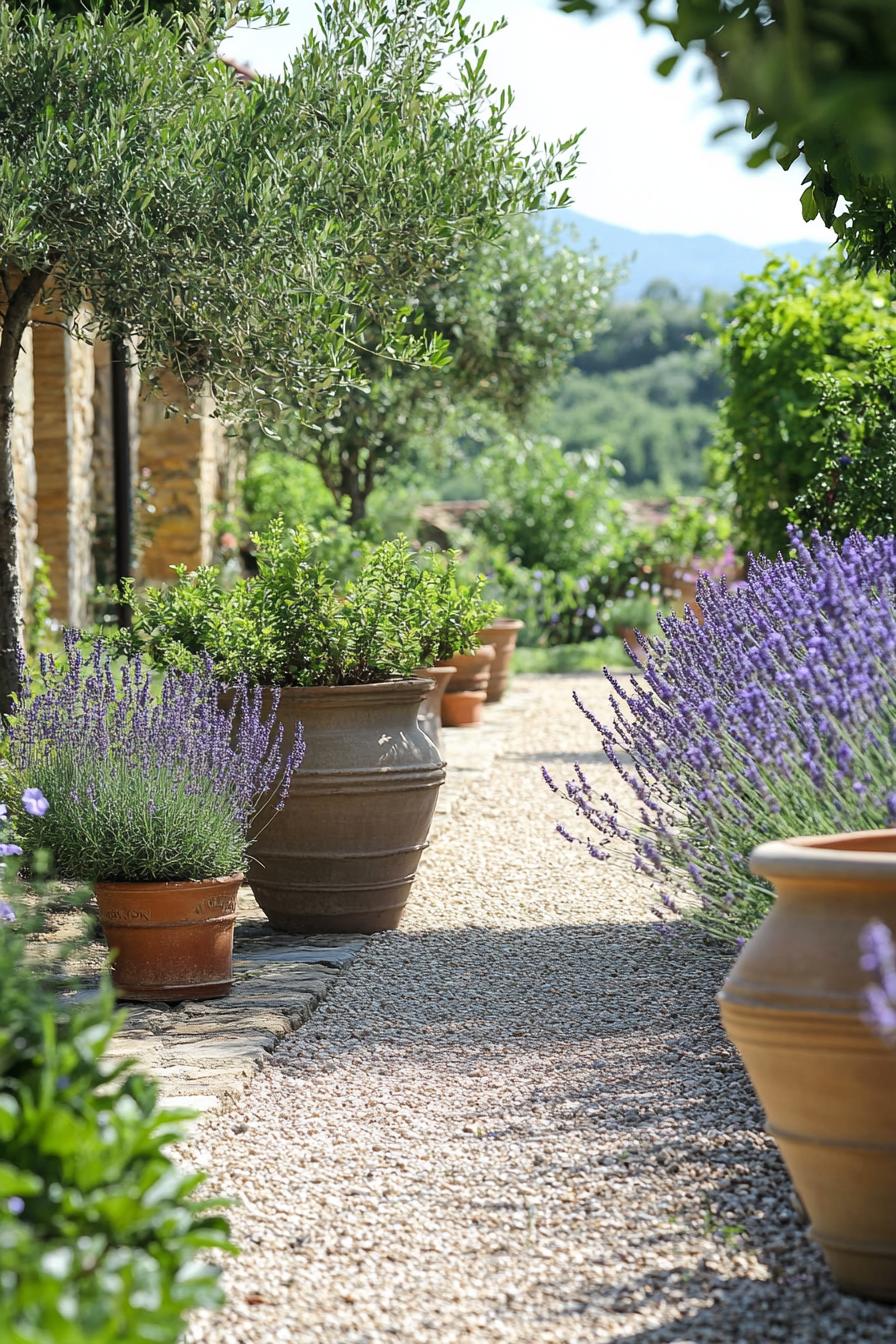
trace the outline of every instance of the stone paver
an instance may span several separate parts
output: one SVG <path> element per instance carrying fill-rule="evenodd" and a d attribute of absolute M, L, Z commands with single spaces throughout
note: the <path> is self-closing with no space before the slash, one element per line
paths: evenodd
<path fill-rule="evenodd" d="M 281 1040 L 230 1112 L 205 1116 L 181 1151 L 182 1160 L 210 1171 L 210 1189 L 234 1199 L 233 1232 L 244 1253 L 226 1269 L 229 1304 L 218 1316 L 200 1314 L 189 1328 L 189 1344 L 706 1344 L 896 1344 L 896 1316 L 891 1309 L 838 1296 L 796 1215 L 787 1179 L 737 1058 L 720 1029 L 714 997 L 731 955 L 694 937 L 659 938 L 650 910 L 653 900 L 628 871 L 597 864 L 552 833 L 559 808 L 538 775 L 542 759 L 559 777 L 578 758 L 602 788 L 615 786 L 587 725 L 569 702 L 575 685 L 600 709 L 607 708 L 599 678 L 522 678 L 496 718 L 498 746 L 491 765 L 457 793 L 437 841 L 424 857 L 404 927 L 367 942 L 310 1022 Z"/>

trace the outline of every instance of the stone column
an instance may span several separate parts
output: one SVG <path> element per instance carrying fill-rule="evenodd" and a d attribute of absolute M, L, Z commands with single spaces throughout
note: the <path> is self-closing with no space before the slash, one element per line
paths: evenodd
<path fill-rule="evenodd" d="M 213 556 L 215 515 L 218 487 L 219 444 L 224 431 L 219 421 L 211 417 L 211 402 L 205 397 L 193 410 L 192 419 L 181 413 L 165 416 L 167 405 L 189 406 L 183 385 L 170 373 L 162 374 L 160 392 L 141 401 L 139 462 L 141 471 L 146 473 L 154 510 L 149 525 L 149 536 L 139 569 L 143 579 L 171 579 L 170 566 L 183 563 L 189 570 L 210 562 Z"/>
<path fill-rule="evenodd" d="M 18 568 L 22 594 L 23 615 L 27 621 L 35 567 L 37 540 L 37 488 L 33 442 L 33 367 L 32 334 L 29 328 L 24 336 L 17 368 L 14 388 L 15 410 L 12 434 L 12 455 L 17 508 L 19 520 L 18 537 Z"/>
<path fill-rule="evenodd" d="M 33 326 L 34 410 L 34 453 L 37 478 L 37 542 L 49 557 L 51 580 L 56 593 L 52 610 L 57 619 L 73 626 L 85 623 L 93 587 L 92 542 L 92 454 L 94 366 L 93 346 L 74 338 L 62 324 L 58 312 Z"/>

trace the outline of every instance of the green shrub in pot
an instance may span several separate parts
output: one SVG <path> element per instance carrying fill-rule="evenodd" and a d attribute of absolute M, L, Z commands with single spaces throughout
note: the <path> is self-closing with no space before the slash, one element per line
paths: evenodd
<path fill-rule="evenodd" d="M 420 667 L 427 668 L 439 663 L 449 662 L 454 655 L 471 653 L 478 643 L 477 633 L 500 613 L 500 603 L 486 600 L 484 593 L 486 578 L 480 575 L 470 583 L 462 578 L 458 551 L 445 553 L 430 553 L 419 566 L 417 578 L 409 595 L 408 617 L 420 640 Z"/>
<path fill-rule="evenodd" d="M 419 562 L 403 536 L 362 552 L 350 582 L 340 586 L 318 553 L 314 534 L 302 527 L 290 530 L 279 518 L 255 538 L 258 573 L 224 590 L 212 568 L 189 574 L 179 569 L 170 587 L 152 590 L 138 598 L 131 586 L 124 591 L 133 613 L 132 628 L 118 636 L 118 648 L 127 653 L 141 652 L 160 663 L 187 667 L 206 656 L 224 684 L 244 674 L 253 684 L 282 690 L 277 712 L 289 741 L 301 722 L 307 751 L 300 778 L 295 776 L 283 811 L 260 818 L 248 876 L 256 897 L 276 928 L 290 932 L 366 932 L 398 924 L 428 833 L 445 769 L 437 749 L 417 724 L 417 713 L 430 684 L 413 674 L 459 633 L 468 641 L 488 611 L 477 590 L 458 584 L 454 559 Z"/>

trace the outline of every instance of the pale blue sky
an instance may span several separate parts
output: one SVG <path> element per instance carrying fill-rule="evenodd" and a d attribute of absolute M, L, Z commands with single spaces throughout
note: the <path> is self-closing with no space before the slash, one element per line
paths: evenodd
<path fill-rule="evenodd" d="M 737 134 L 715 144 L 711 139 L 714 128 L 735 118 L 713 106 L 714 86 L 697 59 L 683 62 L 670 80 L 657 77 L 652 69 L 670 47 L 661 34 L 646 35 L 633 15 L 619 13 L 595 22 L 558 14 L 552 0 L 467 0 L 470 14 L 485 21 L 507 15 L 508 27 L 491 41 L 488 67 L 493 84 L 512 87 L 516 96 L 514 120 L 542 138 L 559 138 L 585 126 L 582 167 L 572 188 L 576 209 L 594 218 L 648 232 L 715 233 L 760 247 L 803 238 L 825 239 L 830 236 L 819 223 L 805 224 L 800 214 L 800 165 L 785 173 L 776 164 L 756 172 L 742 167 L 742 149 L 747 137 Z M 314 0 L 291 0 L 289 28 L 264 32 L 237 30 L 228 41 L 229 54 L 267 72 L 277 71 L 314 21 Z"/>

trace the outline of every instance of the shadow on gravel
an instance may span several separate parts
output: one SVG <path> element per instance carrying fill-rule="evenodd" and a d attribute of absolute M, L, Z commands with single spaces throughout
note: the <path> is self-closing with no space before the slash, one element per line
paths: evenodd
<path fill-rule="evenodd" d="M 333 991 L 340 1029 L 332 1032 L 316 1017 L 300 1032 L 302 1068 L 313 1067 L 318 1049 L 326 1067 L 344 1068 L 346 1085 L 364 1090 L 364 1078 L 384 1079 L 401 1093 L 404 1070 L 438 1076 L 457 1099 L 457 1130 L 450 1143 L 496 1150 L 515 1172 L 530 1169 L 541 1190 L 562 1190 L 587 1164 L 589 1197 L 616 1230 L 604 1246 L 597 1231 L 587 1233 L 596 1259 L 576 1273 L 575 1312 L 619 1321 L 610 1334 L 597 1332 L 594 1340 L 643 1344 L 896 1344 L 896 1314 L 837 1295 L 791 1201 L 789 1182 L 738 1058 L 722 1032 L 714 997 L 733 956 L 690 929 L 666 938 L 649 924 L 598 922 L 502 930 L 483 927 L 379 935 Z M 621 1209 L 644 1269 L 613 1260 Z M 678 1318 L 661 1326 L 641 1327 L 637 1318 L 661 1302 Z M 496 1100 L 508 1079 L 513 1080 L 512 1102 Z M 274 1052 L 272 1067 L 292 1067 L 282 1052 Z M 758 1259 L 767 1278 L 749 1274 Z"/>
<path fill-rule="evenodd" d="M 799 1278 L 765 1281 L 739 1276 L 724 1276 L 704 1268 L 694 1273 L 692 1265 L 663 1273 L 653 1272 L 606 1292 L 588 1290 L 580 1302 L 585 1311 L 594 1309 L 619 1315 L 619 1329 L 608 1337 L 625 1344 L 835 1344 L 896 1344 L 896 1315 L 888 1307 L 839 1294 L 828 1277 L 820 1252 L 809 1244 L 799 1256 L 806 1270 Z M 648 1303 L 670 1302 L 670 1297 L 678 1311 L 678 1319 L 628 1332 L 624 1316 Z"/>

